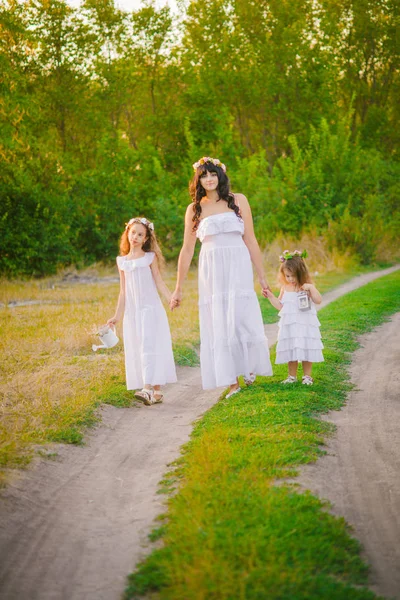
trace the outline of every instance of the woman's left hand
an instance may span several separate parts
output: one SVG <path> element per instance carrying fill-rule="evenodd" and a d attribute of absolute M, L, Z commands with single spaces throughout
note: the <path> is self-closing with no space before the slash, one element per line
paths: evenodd
<path fill-rule="evenodd" d="M 265 279 L 266 278 L 260 278 L 259 281 L 262 291 L 263 296 L 266 297 L 266 292 L 271 290 L 269 285 Z"/>
<path fill-rule="evenodd" d="M 178 290 L 175 290 L 172 295 L 170 301 L 170 309 L 173 310 L 178 307 L 180 306 L 182 299 L 182 292 Z"/>

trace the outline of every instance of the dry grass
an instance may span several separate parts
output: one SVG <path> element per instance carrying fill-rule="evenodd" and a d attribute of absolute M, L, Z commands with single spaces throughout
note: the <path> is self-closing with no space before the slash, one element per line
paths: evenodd
<path fill-rule="evenodd" d="M 81 442 L 84 427 L 95 423 L 99 397 L 104 400 L 113 395 L 113 388 L 123 388 L 125 380 L 122 344 L 107 352 L 93 353 L 91 346 L 98 339 L 91 333 L 114 314 L 119 288 L 118 282 L 70 284 L 59 277 L 37 281 L 15 282 L 2 281 L 0 300 L 6 306 L 0 307 L 0 321 L 2 333 L 0 347 L 2 378 L 0 384 L 0 468 L 13 467 L 26 464 L 31 458 L 33 445 L 52 441 Z M 198 333 L 196 276 L 194 272 L 189 275 L 185 290 L 184 309 L 168 313 L 175 346 L 179 348 L 187 344 L 198 344 Z M 117 275 L 114 269 L 100 273 L 80 272 L 81 277 L 99 276 L 108 277 Z M 45 303 L 34 305 L 7 307 L 8 302 L 33 301 Z M 175 269 L 170 268 L 164 276 L 172 288 Z"/>

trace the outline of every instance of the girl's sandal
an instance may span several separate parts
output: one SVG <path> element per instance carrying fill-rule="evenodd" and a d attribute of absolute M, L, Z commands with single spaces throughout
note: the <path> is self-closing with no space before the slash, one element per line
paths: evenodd
<path fill-rule="evenodd" d="M 314 381 L 312 377 L 308 375 L 306 375 L 302 377 L 302 384 L 307 385 L 313 385 Z"/>
<path fill-rule="evenodd" d="M 154 399 L 154 403 L 162 403 L 163 401 L 163 394 L 158 394 L 154 393 L 153 397 Z"/>
<path fill-rule="evenodd" d="M 142 390 L 135 392 L 135 398 L 139 399 L 140 400 L 146 405 L 151 405 L 155 403 L 154 394 L 153 390 L 149 389 L 145 389 L 143 388 Z"/>

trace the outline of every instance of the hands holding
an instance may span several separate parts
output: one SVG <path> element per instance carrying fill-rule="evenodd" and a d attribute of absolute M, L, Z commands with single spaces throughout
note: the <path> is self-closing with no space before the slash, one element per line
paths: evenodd
<path fill-rule="evenodd" d="M 180 290 L 174 289 L 176 290 L 172 293 L 171 298 L 169 303 L 171 311 L 177 308 L 181 305 L 182 297 L 182 293 Z"/>
<path fill-rule="evenodd" d="M 120 320 L 114 316 L 107 321 L 107 325 L 110 327 L 115 327 L 116 323 Z"/>
<path fill-rule="evenodd" d="M 267 298 L 268 297 L 273 294 L 272 293 L 270 287 L 265 278 L 260 278 L 259 281 L 262 291 L 262 295 Z"/>

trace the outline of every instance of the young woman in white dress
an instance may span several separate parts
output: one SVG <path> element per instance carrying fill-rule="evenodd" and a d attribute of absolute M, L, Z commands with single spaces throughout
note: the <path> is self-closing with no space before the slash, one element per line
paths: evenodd
<path fill-rule="evenodd" d="M 154 225 L 145 218 L 133 218 L 127 224 L 120 242 L 120 255 L 117 260 L 120 277 L 120 291 L 115 315 L 107 322 L 111 327 L 123 318 L 123 333 L 127 390 L 138 390 L 134 396 L 148 405 L 162 402 L 161 385 L 177 381 L 168 319 L 157 290 L 161 292 L 169 303 L 171 294 L 162 278 L 159 267 L 163 259 L 154 231 Z"/>
<path fill-rule="evenodd" d="M 297 382 L 298 363 L 302 362 L 303 372 L 302 383 L 306 385 L 313 385 L 312 370 L 312 363 L 324 361 L 322 351 L 323 347 L 320 331 L 320 324 L 316 312 L 315 304 L 319 304 L 323 301 L 321 295 L 313 284 L 304 260 L 308 253 L 295 250 L 292 254 L 286 250 L 280 257 L 281 264 L 278 277 L 282 285 L 278 299 L 270 290 L 265 290 L 264 294 L 270 301 L 273 306 L 278 309 L 280 318 L 278 339 L 276 353 L 276 364 L 288 364 L 288 377 L 281 383 L 286 384 L 292 384 Z M 303 293 L 299 299 L 300 291 L 306 292 L 310 301 L 303 302 L 304 298 Z"/>
<path fill-rule="evenodd" d="M 172 295 L 170 306 L 173 310 L 180 305 L 182 300 L 182 286 L 191 263 L 197 237 L 202 243 L 198 271 L 200 334 L 201 343 L 200 356 L 203 389 L 210 389 L 222 386 L 230 386 L 227 398 L 240 391 L 238 376 L 243 375 L 247 386 L 254 382 L 256 375 L 272 376 L 268 342 L 264 330 L 260 308 L 254 288 L 252 264 L 253 262 L 262 290 L 268 289 L 263 267 L 261 254 L 254 232 L 250 206 L 244 194 L 231 194 L 225 166 L 217 159 L 205 156 L 193 165 L 195 173 L 190 185 L 190 191 L 193 202 L 186 208 L 184 242 L 179 256 L 176 288 Z"/>

